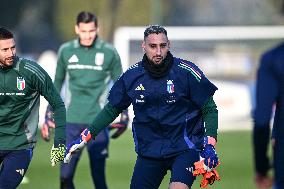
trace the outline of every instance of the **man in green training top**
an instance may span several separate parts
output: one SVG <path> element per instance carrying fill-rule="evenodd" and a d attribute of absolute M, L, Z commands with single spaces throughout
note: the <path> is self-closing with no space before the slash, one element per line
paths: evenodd
<path fill-rule="evenodd" d="M 106 99 L 110 86 L 110 81 L 116 81 L 118 77 L 122 74 L 122 68 L 120 58 L 117 52 L 113 46 L 101 39 L 98 35 L 99 30 L 97 17 L 91 13 L 82 11 L 78 14 L 75 26 L 75 31 L 78 36 L 78 38 L 65 43 L 59 48 L 57 65 L 54 83 L 57 90 L 61 91 L 63 83 L 66 82 L 65 102 L 67 107 L 66 141 L 69 143 L 78 137 L 78 136 L 88 125 L 92 123 L 93 117 L 98 114 L 105 104 Z M 94 140 L 87 144 L 87 148 L 89 155 L 92 178 L 96 189 L 106 189 L 107 187 L 105 176 L 105 169 L 106 159 L 108 155 L 108 146 L 109 142 L 108 129 L 103 129 Z M 62 189 L 75 189 L 73 179 L 81 153 L 77 153 L 68 165 L 64 164 L 61 165 L 60 179 L 60 185 Z M 125 131 L 128 121 L 128 113 L 124 111 L 119 122 L 110 126 L 117 128 L 116 132 L 111 137 L 115 138 Z M 55 125 L 48 118 L 50 113 L 47 112 L 46 120 L 42 130 L 42 137 L 48 140 L 49 136 L 48 127 Z"/>
<path fill-rule="evenodd" d="M 38 124 L 39 112 L 38 114 L 40 95 L 43 95 L 53 108 L 54 112 L 54 119 L 57 126 L 55 132 L 54 144 L 51 151 L 51 163 L 53 166 L 64 158 L 64 154 L 66 149 L 65 144 L 65 133 L 66 113 L 64 104 L 60 96 L 47 73 L 35 62 L 16 56 L 16 48 L 13 34 L 7 29 L 0 27 L 0 162 L 1 166 L 0 173 L 0 189 L 14 189 L 20 184 L 27 170 L 32 158 L 33 151 L 36 141 L 36 133 Z"/>

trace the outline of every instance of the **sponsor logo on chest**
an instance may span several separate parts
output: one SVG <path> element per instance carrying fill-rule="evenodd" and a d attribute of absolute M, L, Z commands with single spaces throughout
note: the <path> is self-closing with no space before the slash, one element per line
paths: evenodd
<path fill-rule="evenodd" d="M 145 90 L 144 86 L 141 84 L 140 84 L 134 89 L 137 91 Z"/>
<path fill-rule="evenodd" d="M 102 71 L 103 69 L 102 65 L 104 64 L 104 53 L 96 53 L 94 63 L 92 59 L 91 61 L 84 62 L 83 63 L 81 58 L 81 63 L 79 63 L 80 59 L 79 58 L 76 54 L 74 54 L 68 59 L 68 63 L 74 63 L 68 65 L 68 69 L 77 70 L 95 70 Z"/>
<path fill-rule="evenodd" d="M 78 55 L 73 54 L 68 60 L 69 63 L 75 63 L 79 62 L 79 60 L 77 56 Z"/>
<path fill-rule="evenodd" d="M 135 101 L 137 103 L 145 103 L 144 95 L 142 94 L 140 94 L 138 99 L 137 97 Z M 135 89 L 135 91 L 145 91 L 145 90 L 144 86 L 140 83 Z"/>

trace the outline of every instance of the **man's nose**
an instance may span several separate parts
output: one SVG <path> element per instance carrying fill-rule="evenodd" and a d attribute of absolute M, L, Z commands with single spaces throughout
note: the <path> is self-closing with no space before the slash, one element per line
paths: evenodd
<path fill-rule="evenodd" d="M 161 55 L 161 48 L 159 46 L 156 50 L 156 53 L 157 55 Z"/>
<path fill-rule="evenodd" d="M 86 38 L 89 39 L 91 37 L 91 33 L 87 32 L 86 34 Z"/>

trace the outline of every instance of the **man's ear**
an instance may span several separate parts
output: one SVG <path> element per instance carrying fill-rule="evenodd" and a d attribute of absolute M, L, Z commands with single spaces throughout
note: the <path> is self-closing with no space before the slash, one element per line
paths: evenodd
<path fill-rule="evenodd" d="M 143 50 L 144 53 L 145 51 L 145 46 L 146 48 L 145 44 L 145 41 L 142 41 L 141 46 L 141 47 Z"/>
<path fill-rule="evenodd" d="M 79 32 L 79 28 L 77 24 L 75 26 L 75 32 L 78 36 Z"/>

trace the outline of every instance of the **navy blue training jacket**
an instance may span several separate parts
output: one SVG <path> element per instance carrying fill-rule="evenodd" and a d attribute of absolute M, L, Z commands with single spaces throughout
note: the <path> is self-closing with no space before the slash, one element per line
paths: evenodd
<path fill-rule="evenodd" d="M 211 97 L 217 89 L 204 75 L 196 65 L 188 61 L 177 58 L 174 58 L 174 62 L 169 73 L 164 77 L 157 79 L 150 76 L 144 68 L 143 62 L 139 62 L 129 68 L 118 80 L 111 89 L 108 99 L 110 104 L 116 108 L 121 109 L 125 109 L 131 104 L 133 105 L 134 115 L 132 128 L 135 145 L 135 149 L 138 155 L 146 157 L 157 158 L 166 158 L 180 153 L 189 149 L 200 149 L 202 144 L 205 131 L 201 112 L 201 108 L 205 103 L 209 97 Z"/>

